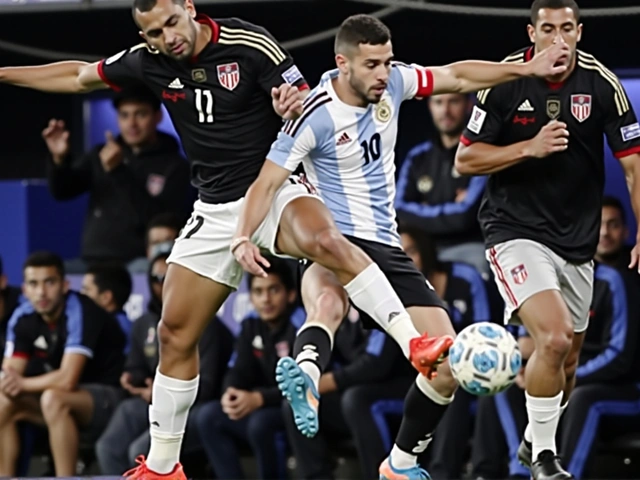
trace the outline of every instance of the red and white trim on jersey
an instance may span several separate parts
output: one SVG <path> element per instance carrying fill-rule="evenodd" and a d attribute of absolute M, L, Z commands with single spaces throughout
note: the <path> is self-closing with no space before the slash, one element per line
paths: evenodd
<path fill-rule="evenodd" d="M 422 98 L 430 96 L 432 93 L 434 88 L 433 73 L 428 69 L 421 67 L 416 67 L 416 71 L 418 76 L 417 89 L 415 97 L 418 98 Z"/>
<path fill-rule="evenodd" d="M 619 159 L 635 154 L 640 154 L 640 146 L 636 146 L 619 152 L 614 153 L 614 156 L 618 159 Z"/>
<path fill-rule="evenodd" d="M 513 307 L 516 308 L 518 307 L 518 302 L 505 277 L 503 270 L 500 266 L 497 259 L 497 252 L 493 246 L 490 250 L 490 261 L 501 284 L 502 284 L 506 294 Z"/>
<path fill-rule="evenodd" d="M 121 87 L 110 81 L 107 77 L 104 72 L 104 63 L 107 59 L 102 59 L 98 64 L 97 68 L 100 79 L 108 86 L 113 90 L 117 92 L 121 91 Z"/>

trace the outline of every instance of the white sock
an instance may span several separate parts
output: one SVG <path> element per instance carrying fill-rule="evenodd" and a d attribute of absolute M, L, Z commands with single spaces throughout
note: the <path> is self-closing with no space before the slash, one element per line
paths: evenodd
<path fill-rule="evenodd" d="M 409 469 L 417 465 L 417 456 L 410 453 L 405 452 L 399 448 L 395 443 L 390 454 L 390 462 L 393 467 L 398 470 L 404 470 Z"/>
<path fill-rule="evenodd" d="M 187 381 L 172 378 L 162 375 L 157 369 L 153 384 L 152 403 L 149 408 L 149 413 L 151 444 L 149 454 L 145 464 L 152 471 L 159 474 L 166 474 L 171 472 L 179 461 L 181 446 L 189 410 L 195 401 L 197 395 L 199 380 L 199 376 Z"/>
<path fill-rule="evenodd" d="M 551 450 L 555 455 L 556 451 L 556 443 L 555 438 L 560 416 L 560 406 L 563 395 L 562 391 L 554 397 L 533 397 L 525 392 L 527 412 L 531 429 L 532 443 L 532 458 L 534 462 L 537 460 L 539 453 L 545 450 Z"/>
<path fill-rule="evenodd" d="M 409 358 L 409 341 L 413 338 L 421 336 L 413 324 L 401 301 L 381 269 L 375 264 L 371 264 L 344 287 L 353 303 L 372 318 L 398 343 L 406 357 Z"/>
<path fill-rule="evenodd" d="M 300 369 L 308 375 L 312 381 L 317 392 L 319 388 L 319 382 L 321 374 L 319 367 L 314 363 L 310 361 L 303 361 L 297 365 L 299 365 Z"/>
<path fill-rule="evenodd" d="M 527 424 L 524 434 L 524 438 L 528 443 L 532 443 L 532 437 L 530 424 Z M 568 404 L 568 402 L 564 403 L 566 404 L 560 406 L 560 418 L 566 409 Z"/>

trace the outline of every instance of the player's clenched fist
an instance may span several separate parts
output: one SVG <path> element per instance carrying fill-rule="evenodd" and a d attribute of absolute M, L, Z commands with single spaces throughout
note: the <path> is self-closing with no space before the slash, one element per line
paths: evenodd
<path fill-rule="evenodd" d="M 568 141 L 569 133 L 565 123 L 554 120 L 545 125 L 535 137 L 529 141 L 529 157 L 543 158 L 553 153 L 565 151 L 568 147 Z"/>
<path fill-rule="evenodd" d="M 273 101 L 274 108 L 279 115 L 286 120 L 293 120 L 300 116 L 302 112 L 303 102 L 303 97 L 298 88 L 289 84 L 285 83 L 277 88 L 273 88 L 271 93 Z"/>

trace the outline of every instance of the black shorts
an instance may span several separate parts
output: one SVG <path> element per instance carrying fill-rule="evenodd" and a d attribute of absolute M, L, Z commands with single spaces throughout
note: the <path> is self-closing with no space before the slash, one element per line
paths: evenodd
<path fill-rule="evenodd" d="M 416 306 L 431 307 L 440 307 L 447 311 L 446 305 L 429 286 L 425 278 L 412 261 L 401 248 L 392 246 L 377 242 L 344 235 L 347 239 L 366 253 L 379 267 L 386 276 L 405 308 Z M 353 305 L 358 311 L 364 327 L 368 329 L 381 329 L 373 319 Z M 302 268 L 306 269 L 311 265 L 310 261 Z"/>

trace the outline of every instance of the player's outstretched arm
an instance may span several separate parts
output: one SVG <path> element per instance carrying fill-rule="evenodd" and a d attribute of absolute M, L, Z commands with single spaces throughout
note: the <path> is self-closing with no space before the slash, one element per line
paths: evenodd
<path fill-rule="evenodd" d="M 268 262 L 261 256 L 257 247 L 251 244 L 251 238 L 266 217 L 278 190 L 292 173 L 288 170 L 267 159 L 264 164 L 258 177 L 247 191 L 235 234 L 231 246 L 231 251 L 245 270 L 255 275 L 266 276 L 266 274 L 258 262 L 268 267 Z"/>
<path fill-rule="evenodd" d="M 79 61 L 64 61 L 38 66 L 12 67 L 0 67 L 0 82 L 47 92 L 60 93 L 81 93 L 108 87 L 101 79 L 98 70 L 99 63 L 90 63 Z"/>
<path fill-rule="evenodd" d="M 457 151 L 455 161 L 455 168 L 461 175 L 485 175 L 498 172 L 527 159 L 536 158 L 543 158 L 555 152 L 561 152 L 567 149 L 569 133 L 566 124 L 556 121 L 552 121 L 541 129 L 539 133 L 532 139 L 505 146 L 497 146 L 479 141 L 468 144 L 462 139 Z"/>
<path fill-rule="evenodd" d="M 433 94 L 454 93 L 469 93 L 493 87 L 500 84 L 531 76 L 546 77 L 557 75 L 566 71 L 566 66 L 557 63 L 560 59 L 570 54 L 569 48 L 563 43 L 557 43 L 540 52 L 534 56 L 532 60 L 526 63 L 499 63 L 473 60 L 457 62 L 441 67 L 430 67 L 429 69 L 433 75 Z"/>

